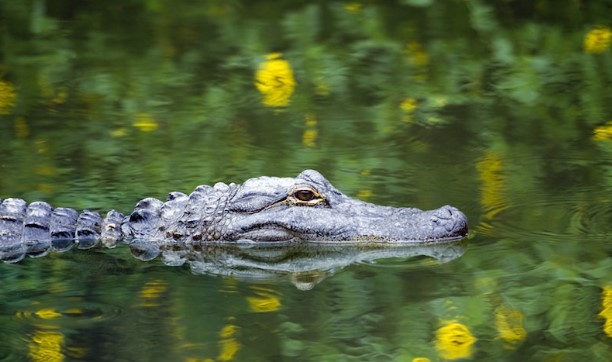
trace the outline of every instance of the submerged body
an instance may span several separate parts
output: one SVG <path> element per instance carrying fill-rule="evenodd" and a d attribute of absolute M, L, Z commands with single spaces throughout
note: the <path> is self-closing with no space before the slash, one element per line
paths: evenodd
<path fill-rule="evenodd" d="M 0 204 L 0 253 L 25 245 L 56 243 L 60 246 L 62 241 L 75 241 L 83 248 L 91 247 L 101 240 L 106 246 L 115 246 L 119 241 L 142 240 L 154 240 L 167 242 L 196 243 L 211 241 L 236 241 L 247 240 L 256 242 L 287 241 L 321 242 L 330 241 L 377 242 L 429 242 L 455 240 L 465 237 L 468 229 L 466 216 L 454 207 L 444 206 L 436 210 L 424 211 L 413 208 L 399 208 L 380 206 L 353 199 L 343 194 L 317 171 L 306 170 L 294 178 L 261 177 L 250 179 L 241 185 L 219 183 L 213 186 L 199 186 L 189 195 L 178 192 L 170 193 L 166 202 L 151 198 L 142 199 L 128 217 L 112 209 L 103 219 L 98 213 L 86 210 L 80 213 L 70 208 L 53 208 L 45 202 L 27 203 L 20 199 L 5 199 Z"/>

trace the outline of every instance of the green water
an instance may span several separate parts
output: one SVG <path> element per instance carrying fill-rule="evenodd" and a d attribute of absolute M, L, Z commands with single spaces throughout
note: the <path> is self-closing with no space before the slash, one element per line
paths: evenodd
<path fill-rule="evenodd" d="M 169 191 L 191 192 L 197 185 L 241 181 L 261 175 L 294 176 L 306 168 L 318 169 L 344 193 L 373 203 L 430 209 L 451 203 L 469 216 L 470 235 L 461 254 L 447 260 L 416 256 L 357 262 L 331 270 L 276 274 L 265 278 L 195 273 L 189 266 L 168 266 L 159 258 L 146 262 L 134 258 L 128 248 L 76 250 L 0 265 L 0 361 L 438 361 L 458 359 L 480 361 L 609 361 L 612 356 L 612 75 L 610 1 L 440 1 L 424 0 L 344 2 L 198 1 L 135 0 L 94 2 L 0 0 L 0 198 L 17 197 L 81 209 L 130 211 L 139 199 L 150 196 L 163 199 Z"/>

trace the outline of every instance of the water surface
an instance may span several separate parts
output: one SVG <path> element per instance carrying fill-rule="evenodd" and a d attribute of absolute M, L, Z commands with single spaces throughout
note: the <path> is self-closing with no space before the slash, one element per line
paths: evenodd
<path fill-rule="evenodd" d="M 443 259 L 415 255 L 353 262 L 331 270 L 244 276 L 195 271 L 189 265 L 167 266 L 160 257 L 147 262 L 135 258 L 126 245 L 114 249 L 72 250 L 0 265 L 0 360 L 13 361 L 435 361 L 459 359 L 481 361 L 609 361 L 612 355 L 612 115 L 609 4 L 605 1 L 554 3 L 515 1 L 494 6 L 479 1 L 401 1 L 395 2 L 301 3 L 280 5 L 268 1 L 177 4 L 169 1 L 108 1 L 101 5 L 69 1 L 0 2 L 0 198 L 17 197 L 81 209 L 130 211 L 139 198 L 164 198 L 169 191 L 191 192 L 197 185 L 243 181 L 254 176 L 294 176 L 306 168 L 317 169 L 346 194 L 374 203 L 432 209 L 449 203 L 464 211 L 470 220 L 470 234 L 456 257 Z"/>

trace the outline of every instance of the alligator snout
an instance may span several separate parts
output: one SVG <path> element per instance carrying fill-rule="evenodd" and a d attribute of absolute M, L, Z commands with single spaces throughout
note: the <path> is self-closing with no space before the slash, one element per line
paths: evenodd
<path fill-rule="evenodd" d="M 456 208 L 448 205 L 446 205 L 435 210 L 432 210 L 430 218 L 434 231 L 434 235 L 444 238 L 464 237 L 468 234 L 467 217 L 463 213 Z"/>

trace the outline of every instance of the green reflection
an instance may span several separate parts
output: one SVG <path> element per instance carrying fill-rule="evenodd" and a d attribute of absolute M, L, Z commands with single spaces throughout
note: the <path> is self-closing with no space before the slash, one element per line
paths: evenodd
<path fill-rule="evenodd" d="M 606 360 L 611 353 L 609 303 L 612 125 L 609 1 L 429 1 L 425 0 L 316 2 L 227 1 L 189 2 L 146 0 L 92 2 L 0 1 L 0 198 L 15 196 L 69 207 L 127 211 L 143 196 L 163 198 L 168 191 L 190 192 L 197 184 L 239 181 L 258 175 L 291 176 L 306 168 L 317 168 L 346 193 L 374 203 L 431 208 L 452 203 L 468 213 L 473 233 L 467 253 L 460 259 L 444 265 L 401 261 L 389 266 L 352 265 L 326 279 L 314 273 L 294 277 L 301 290 L 278 281 L 262 287 L 230 278 L 198 276 L 157 263 L 139 264 L 121 250 L 48 256 L 15 266 L 2 265 L 2 351 L 21 356 L 75 359 L 89 351 L 106 350 L 109 360 L 325 360 L 386 360 L 419 361 L 462 356 L 476 360 Z M 49 308 L 31 308 L 35 290 L 47 296 Z M 459 312 L 446 314 L 438 305 L 451 298 Z M 29 311 L 26 318 L 13 318 L 17 311 Z"/>

